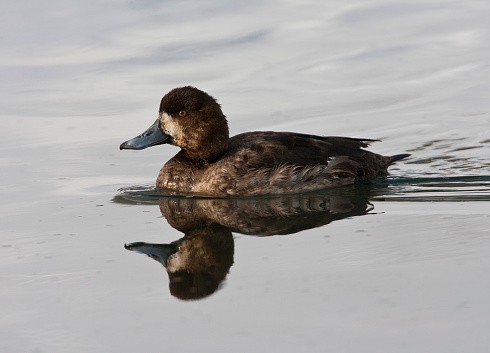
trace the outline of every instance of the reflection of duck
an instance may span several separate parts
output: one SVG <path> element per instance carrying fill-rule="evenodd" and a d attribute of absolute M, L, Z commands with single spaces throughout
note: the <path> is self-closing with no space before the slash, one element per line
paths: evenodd
<path fill-rule="evenodd" d="M 409 156 L 405 154 L 386 157 L 362 149 L 375 140 L 338 137 L 323 137 L 296 133 L 280 132 L 249 132 L 229 138 L 227 121 L 216 100 L 204 92 L 190 86 L 174 89 L 164 96 L 160 104 L 159 117 L 151 127 L 142 134 L 120 145 L 120 149 L 142 149 L 155 145 L 168 143 L 180 147 L 181 151 L 164 165 L 157 179 L 157 187 L 164 188 L 186 193 L 197 193 L 220 196 L 237 196 L 302 192 L 349 184 L 362 179 L 372 179 L 387 172 L 387 167 L 395 161 Z"/>
<path fill-rule="evenodd" d="M 232 231 L 252 235 L 266 235 L 289 234 L 324 225 L 336 220 L 367 213 L 371 209 L 365 194 L 350 194 L 343 188 L 326 193 L 311 195 L 292 195 L 277 197 L 249 199 L 175 198 L 161 198 L 159 202 L 161 213 L 172 227 L 184 233 L 184 237 L 170 244 L 151 244 L 139 242 L 126 245 L 127 249 L 146 254 L 164 265 L 169 276 L 169 285 L 171 294 L 181 299 L 197 299 L 205 297 L 215 292 L 233 264 L 234 246 Z"/>

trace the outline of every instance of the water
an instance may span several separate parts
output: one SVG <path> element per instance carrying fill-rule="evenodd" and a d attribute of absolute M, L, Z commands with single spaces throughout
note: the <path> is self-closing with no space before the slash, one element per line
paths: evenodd
<path fill-rule="evenodd" d="M 490 5 L 483 1 L 375 2 L 348 1 L 282 1 L 241 3 L 234 1 L 135 2 L 95 1 L 72 3 L 51 0 L 39 3 L 30 0 L 0 4 L 1 177 L 0 300 L 0 352 L 119 352 L 149 350 L 184 352 L 194 351 L 431 352 L 489 351 L 490 282 L 484 272 L 490 266 L 490 107 L 488 100 L 490 71 L 489 26 Z M 119 144 L 141 132 L 155 120 L 160 98 L 169 90 L 190 83 L 218 98 L 233 134 L 260 129 L 381 139 L 369 149 L 382 154 L 412 153 L 412 157 L 393 166 L 390 176 L 375 183 L 288 198 L 240 200 L 170 199 L 156 194 L 152 187 L 158 170 L 177 150 L 169 145 L 136 152 L 118 150 Z M 161 261 L 170 242 L 174 249 L 192 238 L 205 250 L 217 238 L 223 262 L 215 265 L 216 289 L 199 300 L 183 300 L 172 294 L 166 267 L 143 254 Z M 182 238 L 187 231 L 206 233 L 194 220 L 213 223 L 220 230 L 212 236 Z M 168 216 L 183 211 L 182 218 Z"/>

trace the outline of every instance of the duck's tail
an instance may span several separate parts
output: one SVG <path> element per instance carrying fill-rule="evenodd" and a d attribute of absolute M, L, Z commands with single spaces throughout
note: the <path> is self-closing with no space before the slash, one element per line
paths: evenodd
<path fill-rule="evenodd" d="M 395 162 L 399 160 L 403 159 L 410 156 L 410 154 L 398 154 L 390 157 L 389 164 L 390 165 Z"/>

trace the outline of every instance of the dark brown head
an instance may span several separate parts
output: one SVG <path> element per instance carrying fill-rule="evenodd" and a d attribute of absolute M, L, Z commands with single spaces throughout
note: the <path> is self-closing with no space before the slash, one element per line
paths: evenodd
<path fill-rule="evenodd" d="M 209 162 L 216 160 L 227 150 L 228 146 L 229 133 L 226 119 L 215 99 L 206 93 L 194 87 L 187 86 L 173 89 L 162 98 L 160 106 L 158 119 L 147 131 L 133 139 L 122 144 L 120 149 L 141 149 L 159 144 L 168 143 L 182 148 L 190 159 L 199 159 Z"/>

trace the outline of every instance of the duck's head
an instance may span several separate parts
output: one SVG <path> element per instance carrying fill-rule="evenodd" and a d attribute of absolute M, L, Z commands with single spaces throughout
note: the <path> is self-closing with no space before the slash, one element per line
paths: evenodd
<path fill-rule="evenodd" d="M 170 144 L 180 147 L 190 159 L 199 159 L 210 162 L 220 157 L 226 150 L 228 146 L 229 132 L 226 119 L 215 99 L 206 93 L 194 87 L 188 86 L 173 89 L 162 98 L 159 111 L 159 116 L 153 125 L 140 135 L 121 144 L 120 149 L 133 149 L 138 150 L 161 144 Z"/>

